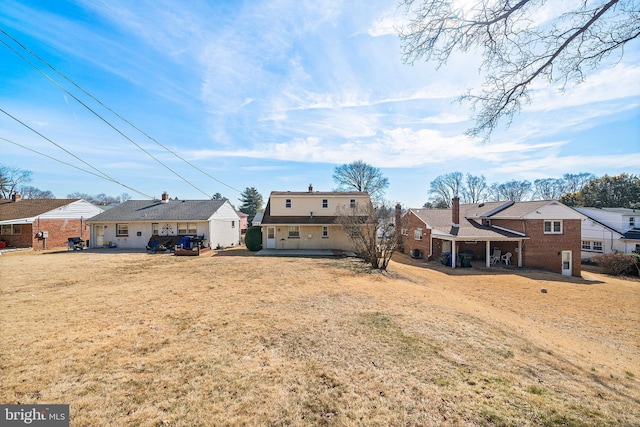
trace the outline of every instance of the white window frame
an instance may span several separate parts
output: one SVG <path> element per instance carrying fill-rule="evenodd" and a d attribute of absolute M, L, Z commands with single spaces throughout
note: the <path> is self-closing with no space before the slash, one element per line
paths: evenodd
<path fill-rule="evenodd" d="M 197 224 L 195 223 L 178 223 L 177 226 L 178 231 L 178 235 L 197 235 Z"/>
<path fill-rule="evenodd" d="M 116 237 L 128 237 L 129 235 L 128 227 L 128 223 L 117 223 L 116 226 Z"/>
<path fill-rule="evenodd" d="M 422 240 L 423 235 L 422 230 L 422 228 L 416 228 L 414 231 L 414 239 L 417 240 Z"/>
<path fill-rule="evenodd" d="M 356 199 L 350 199 L 350 208 L 355 209 L 356 207 Z"/>
<path fill-rule="evenodd" d="M 151 225 L 152 231 L 152 235 L 155 236 L 159 235 L 159 223 L 152 223 Z"/>
<path fill-rule="evenodd" d="M 563 221 L 561 220 L 544 220 L 543 231 L 544 234 L 563 234 Z M 547 225 L 549 225 L 549 230 L 547 230 Z M 558 230 L 556 230 L 556 225 L 558 226 Z"/>
<path fill-rule="evenodd" d="M 290 209 L 292 208 L 292 199 L 288 198 L 286 199 L 285 200 L 285 208 Z"/>
<path fill-rule="evenodd" d="M 329 207 L 329 204 L 328 199 L 322 199 L 322 208 L 325 209 Z"/>
<path fill-rule="evenodd" d="M 298 226 L 289 226 L 288 229 L 288 238 L 299 239 L 300 237 L 300 227 Z"/>
<path fill-rule="evenodd" d="M 635 217 L 631 216 L 630 218 L 629 216 L 629 225 L 631 228 L 635 228 Z"/>
<path fill-rule="evenodd" d="M 322 238 L 329 238 L 329 227 L 327 226 L 323 226 L 322 229 Z"/>

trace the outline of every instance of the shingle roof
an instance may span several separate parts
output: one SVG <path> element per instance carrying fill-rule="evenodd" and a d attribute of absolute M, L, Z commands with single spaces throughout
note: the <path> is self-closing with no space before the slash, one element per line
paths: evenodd
<path fill-rule="evenodd" d="M 0 199 L 0 221 L 5 221 L 15 219 L 30 218 L 35 217 L 75 202 L 81 199 L 22 199 L 16 202 L 9 199 Z"/>
<path fill-rule="evenodd" d="M 171 200 L 164 202 L 157 200 L 150 201 L 138 200 L 129 200 L 125 202 L 91 218 L 89 221 L 94 222 L 129 221 L 157 221 L 170 220 L 201 221 L 208 220 L 227 200 Z"/>
<path fill-rule="evenodd" d="M 520 239 L 524 238 L 522 235 L 503 230 L 498 228 L 482 224 L 476 220 L 465 218 L 461 218 L 459 227 L 452 227 L 452 209 L 409 209 L 426 224 L 433 229 L 433 235 L 445 235 L 469 240 L 484 239 Z M 488 206 L 489 209 L 495 209 L 495 206 Z M 463 206 L 469 205 L 461 205 L 461 212 Z"/>

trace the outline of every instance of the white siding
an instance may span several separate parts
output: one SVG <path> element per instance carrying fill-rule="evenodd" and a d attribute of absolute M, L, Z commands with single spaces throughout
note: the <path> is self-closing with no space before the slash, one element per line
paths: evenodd
<path fill-rule="evenodd" d="M 557 220 L 570 219 L 584 219 L 583 215 L 568 207 L 558 202 L 553 202 L 544 206 L 524 216 L 524 219 L 553 219 Z"/>
<path fill-rule="evenodd" d="M 42 219 L 79 219 L 81 218 L 88 219 L 98 214 L 103 212 L 103 209 L 97 206 L 83 200 L 79 200 L 69 204 L 37 216 Z"/>
<path fill-rule="evenodd" d="M 240 228 L 240 217 L 228 201 L 219 208 L 209 220 L 209 238 L 211 247 L 215 249 L 217 246 L 226 247 L 235 246 L 239 245 L 241 233 Z"/>

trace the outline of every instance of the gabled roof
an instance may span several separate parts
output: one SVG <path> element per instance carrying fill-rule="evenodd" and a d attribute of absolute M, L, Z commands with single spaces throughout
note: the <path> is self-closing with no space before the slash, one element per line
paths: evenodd
<path fill-rule="evenodd" d="M 147 201 L 143 200 L 129 200 L 91 218 L 89 222 L 104 222 L 125 221 L 129 222 L 138 221 L 206 221 L 227 201 L 223 199 L 221 200 L 169 200 L 165 202 L 158 200 Z"/>
<path fill-rule="evenodd" d="M 261 225 L 341 225 L 340 216 L 313 216 L 309 215 L 299 216 L 289 215 L 291 216 L 270 215 L 270 199 L 267 203 L 261 222 Z M 363 223 L 365 223 L 365 217 L 363 217 Z M 368 195 L 367 193 L 359 193 L 361 194 Z"/>
<path fill-rule="evenodd" d="M 326 197 L 331 196 L 343 196 L 345 197 L 350 196 L 369 197 L 369 194 L 366 192 L 362 192 L 352 191 L 354 192 L 342 191 L 326 192 L 314 191 L 310 192 L 308 191 L 304 192 L 282 191 L 272 191 L 270 194 L 273 196 L 322 196 Z"/>
<path fill-rule="evenodd" d="M 561 203 L 554 200 L 544 200 L 540 201 L 509 202 L 507 206 L 488 216 L 493 219 L 520 219 L 529 214 L 543 207 L 554 203 L 561 205 Z"/>
<path fill-rule="evenodd" d="M 452 209 L 409 209 L 408 213 L 411 212 L 419 218 L 431 229 L 434 236 L 470 240 L 519 240 L 527 237 L 518 233 L 512 232 L 492 226 L 484 225 L 480 222 L 473 219 L 465 218 L 461 218 L 459 227 L 452 227 Z M 488 210 L 493 210 L 496 206 L 488 206 Z M 464 207 L 469 206 L 467 205 L 461 205 L 461 213 Z"/>
<path fill-rule="evenodd" d="M 15 202 L 9 199 L 0 199 L 0 221 L 6 221 L 16 219 L 30 218 L 39 216 L 51 211 L 75 202 L 82 199 L 20 199 L 19 201 Z"/>

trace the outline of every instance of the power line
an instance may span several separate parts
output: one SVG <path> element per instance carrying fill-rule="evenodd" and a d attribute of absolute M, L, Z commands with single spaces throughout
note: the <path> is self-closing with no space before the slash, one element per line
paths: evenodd
<path fill-rule="evenodd" d="M 185 159 L 181 156 L 161 143 L 131 122 L 109 107 L 55 68 L 45 60 L 36 54 L 2 29 L 0 29 L 0 32 L 10 39 L 24 50 L 44 64 L 79 90 L 107 110 L 168 152 L 203 174 L 217 182 L 237 192 L 242 193 L 242 191 L 235 188 L 214 177 L 194 164 Z M 33 64 L 19 54 L 6 43 L 7 42 L 1 41 L 17 55 L 35 68 L 62 90 L 71 96 L 123 136 L 147 154 L 185 181 L 198 190 L 209 196 L 206 192 L 202 191 L 173 171 L 149 153 L 118 130 L 69 92 L 63 87 Z"/>
<path fill-rule="evenodd" d="M 16 142 L 0 136 L 0 139 L 8 142 L 18 146 L 24 149 L 35 153 L 48 158 L 65 165 L 72 167 L 76 169 L 93 175 L 99 178 L 109 181 L 113 182 L 141 195 L 150 199 L 154 199 L 154 197 L 148 195 L 142 192 L 124 184 L 112 180 L 104 176 L 100 175 L 67 162 L 58 159 L 25 146 L 20 144 Z"/>
<path fill-rule="evenodd" d="M 129 189 L 150 199 L 153 199 L 153 197 L 132 188 L 120 182 L 114 178 L 103 172 L 98 169 L 53 141 L 39 132 L 15 117 L 4 110 L 5 109 L 0 108 L 0 112 L 1 112 L 21 124 L 25 127 L 70 155 L 99 173 L 100 175 L 88 171 L 84 171 L 90 173 L 99 177 L 115 183 Z M 29 149 L 29 150 L 53 159 L 52 157 L 45 155 L 34 150 Z M 5 138 L 0 138 L 9 142 L 19 145 Z M 67 164 L 69 164 L 55 159 L 54 160 Z"/>
<path fill-rule="evenodd" d="M 210 198 L 210 195 L 196 186 L 192 183 L 165 164 L 130 138 L 95 111 L 61 85 L 48 75 L 16 51 L 3 40 L 0 41 L 22 59 L 38 71 L 59 88 L 74 99 L 110 127 L 146 154 L 182 180 Z"/>

